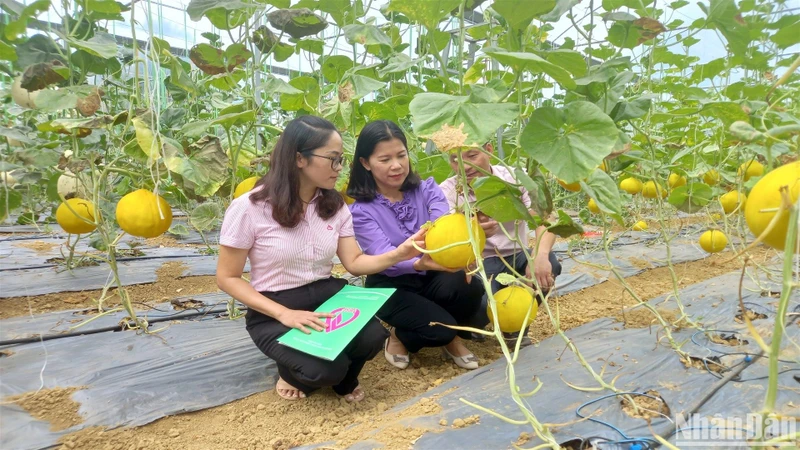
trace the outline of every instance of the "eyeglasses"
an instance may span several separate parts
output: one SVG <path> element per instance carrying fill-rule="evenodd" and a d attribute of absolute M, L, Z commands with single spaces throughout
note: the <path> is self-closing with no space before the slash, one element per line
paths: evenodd
<path fill-rule="evenodd" d="M 331 168 L 336 171 L 337 167 L 343 167 L 349 160 L 343 155 L 337 157 L 333 157 L 318 155 L 312 153 L 308 156 L 314 156 L 330 160 L 331 162 Z"/>

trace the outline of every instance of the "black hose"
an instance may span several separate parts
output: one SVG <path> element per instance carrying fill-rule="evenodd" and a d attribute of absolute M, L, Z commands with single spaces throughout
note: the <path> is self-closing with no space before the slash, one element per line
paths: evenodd
<path fill-rule="evenodd" d="M 123 331 L 123 326 L 119 324 L 115 325 L 91 329 L 84 331 L 78 331 L 67 333 L 60 333 L 0 341 L 0 347 L 18 345 L 63 338 L 94 334 L 112 331 Z M 202 315 L 215 314 L 227 311 L 227 306 L 223 308 L 214 308 L 202 311 L 198 310 L 182 312 L 172 315 L 154 318 L 148 321 L 149 324 L 194 317 Z M 241 310 L 246 311 L 247 307 L 239 306 Z"/>

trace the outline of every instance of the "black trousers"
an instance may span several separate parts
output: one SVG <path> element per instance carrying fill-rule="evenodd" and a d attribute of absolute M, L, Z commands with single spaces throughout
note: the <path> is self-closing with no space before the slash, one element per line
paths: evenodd
<path fill-rule="evenodd" d="M 320 387 L 331 386 L 338 395 L 350 394 L 358 385 L 358 376 L 366 363 L 381 351 L 388 332 L 377 319 L 372 318 L 368 323 L 335 360 L 327 361 L 280 344 L 276 340 L 290 329 L 275 319 L 250 309 L 246 316 L 246 328 L 257 347 L 266 355 L 275 361 L 281 378 L 307 395 Z M 330 277 L 297 288 L 276 292 L 261 292 L 268 298 L 290 309 L 313 311 L 347 284 L 345 280 Z"/>
<path fill-rule="evenodd" d="M 437 322 L 449 325 L 465 325 L 468 321 L 479 309 L 484 290 L 480 281 L 474 278 L 470 283 L 466 283 L 466 275 L 463 271 L 452 273 L 448 272 L 428 271 L 425 275 L 409 274 L 393 277 L 380 274 L 368 276 L 365 283 L 366 287 L 392 287 L 398 289 L 377 313 L 379 318 L 395 328 L 395 334 L 409 352 L 414 353 L 425 347 L 440 347 L 448 344 L 459 334 L 465 337 L 469 337 L 469 332 L 460 332 L 444 326 L 431 326 L 429 322 Z"/>
<path fill-rule="evenodd" d="M 490 257 L 484 259 L 484 268 L 486 275 L 492 279 L 491 284 L 492 292 L 494 293 L 506 286 L 504 286 L 496 281 L 496 277 L 501 273 L 506 273 L 511 274 L 511 272 L 505 265 L 500 257 Z M 482 299 L 481 305 L 474 316 L 469 319 L 469 326 L 482 329 L 488 325 L 490 321 L 487 312 L 488 302 L 488 298 L 485 294 Z M 524 275 L 528 264 L 528 261 L 523 251 L 503 258 L 503 259 L 520 274 Z M 549 262 L 551 263 L 553 277 L 554 279 L 560 275 L 562 271 L 562 265 L 552 250 L 548 255 Z M 543 297 L 541 292 L 536 292 L 537 303 L 541 304 Z"/>

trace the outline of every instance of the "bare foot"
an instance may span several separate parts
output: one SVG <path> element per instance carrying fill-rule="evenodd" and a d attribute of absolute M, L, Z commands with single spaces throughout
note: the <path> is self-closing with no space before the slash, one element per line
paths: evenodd
<path fill-rule="evenodd" d="M 354 403 L 362 401 L 365 397 L 365 392 L 358 386 L 349 394 L 344 395 L 343 397 L 347 402 Z"/>
<path fill-rule="evenodd" d="M 276 391 L 281 398 L 294 401 L 299 399 L 306 398 L 306 396 L 303 392 L 289 384 L 281 378 L 279 378 L 276 384 Z"/>

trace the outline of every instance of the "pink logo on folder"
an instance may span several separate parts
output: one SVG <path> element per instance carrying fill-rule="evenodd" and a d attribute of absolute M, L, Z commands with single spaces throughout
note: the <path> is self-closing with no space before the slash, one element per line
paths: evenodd
<path fill-rule="evenodd" d="M 333 317 L 326 318 L 326 327 L 325 332 L 328 333 L 344 327 L 353 322 L 358 317 L 360 313 L 359 309 L 342 307 L 332 310 Z M 346 320 L 345 319 L 346 316 L 350 316 Z"/>

